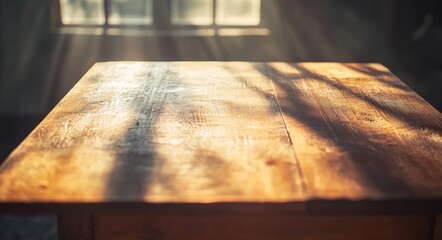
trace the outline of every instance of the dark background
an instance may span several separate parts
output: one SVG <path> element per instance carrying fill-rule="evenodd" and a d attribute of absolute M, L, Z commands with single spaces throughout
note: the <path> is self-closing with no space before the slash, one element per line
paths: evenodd
<path fill-rule="evenodd" d="M 442 100 L 440 94 L 442 79 L 442 1 L 434 0 L 412 0 L 408 1 L 386 0 L 262 0 L 262 21 L 264 26 L 270 30 L 270 36 L 260 36 L 106 36 L 59 34 L 54 28 L 52 0 L 0 0 L 0 25 L 0 162 L 8 155 L 71 88 L 94 63 L 100 61 L 144 60 L 149 61 L 215 60 L 274 61 L 294 61 L 375 62 L 382 63 L 432 105 L 440 111 L 442 107 Z M 50 219 L 27 222 L 31 229 L 25 231 L 22 225 L 20 232 L 7 235 L 12 239 L 50 239 L 57 235 L 53 229 L 54 221 Z M 9 217 L 0 217 L 0 229 L 12 229 L 23 222 Z M 42 236 L 33 238 L 25 238 L 26 233 L 30 236 Z"/>

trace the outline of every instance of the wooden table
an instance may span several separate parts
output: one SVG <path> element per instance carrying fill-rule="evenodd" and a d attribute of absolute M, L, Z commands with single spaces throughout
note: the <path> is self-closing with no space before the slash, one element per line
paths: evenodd
<path fill-rule="evenodd" d="M 95 64 L 76 85 L 8 158 L 0 169 L 0 211 L 11 213 L 57 213 L 61 239 L 442 239 L 441 201 L 442 193 L 442 115 L 380 64 L 308 63 L 190 62 L 107 62 Z"/>

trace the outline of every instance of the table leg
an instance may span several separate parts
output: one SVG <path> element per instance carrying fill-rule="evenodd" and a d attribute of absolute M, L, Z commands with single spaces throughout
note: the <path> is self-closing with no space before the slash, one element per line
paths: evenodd
<path fill-rule="evenodd" d="M 94 235 L 93 214 L 78 214 L 74 213 L 72 214 L 57 214 L 58 225 L 59 239 L 62 240 L 95 240 Z"/>
<path fill-rule="evenodd" d="M 433 240 L 442 240 L 442 215 L 436 215 L 435 218 L 434 223 L 434 227 Z"/>

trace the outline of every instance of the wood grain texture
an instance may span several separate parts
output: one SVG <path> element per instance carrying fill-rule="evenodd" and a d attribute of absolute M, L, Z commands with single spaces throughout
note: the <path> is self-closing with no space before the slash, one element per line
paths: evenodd
<path fill-rule="evenodd" d="M 440 199 L 442 192 L 442 115 L 428 104 L 384 67 L 378 64 L 307 63 L 292 64 L 282 63 L 267 63 L 267 68 L 276 90 L 281 107 L 306 184 L 309 198 L 322 199 L 374 200 L 435 198 Z"/>
<path fill-rule="evenodd" d="M 133 240 L 152 239 L 160 240 L 166 239 L 248 239 L 271 240 L 275 239 L 330 240 L 351 240 L 355 239 L 362 240 L 382 239 L 399 240 L 431 239 L 432 229 L 430 216 L 318 216 L 314 217 L 281 215 L 277 216 L 263 216 L 257 215 L 253 216 L 178 216 L 174 215 L 170 216 L 116 215 L 103 214 L 95 217 L 96 240 L 118 240 L 129 239 Z"/>
<path fill-rule="evenodd" d="M 92 68 L 8 159 L 0 171 L 0 201 L 45 202 L 134 202 L 138 201 L 155 202 L 281 201 L 295 201 L 303 198 L 302 179 L 298 172 L 298 168 L 270 81 L 267 76 L 261 74 L 263 64 L 237 63 L 150 63 L 135 62 L 131 63 L 99 63 Z"/>
<path fill-rule="evenodd" d="M 442 195 L 442 115 L 382 66 L 377 64 L 309 63 L 184 62 L 110 62 L 95 64 L 92 68 L 29 136 L 8 158 L 0 170 L 0 202 L 9 203 L 104 203 L 121 202 L 172 203 L 260 202 L 307 202 L 311 200 L 407 200 L 424 199 L 439 200 Z"/>

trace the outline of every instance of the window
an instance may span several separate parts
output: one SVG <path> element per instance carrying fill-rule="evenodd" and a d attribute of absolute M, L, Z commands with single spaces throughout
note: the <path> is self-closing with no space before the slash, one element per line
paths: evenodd
<path fill-rule="evenodd" d="M 171 16 L 171 20 L 172 24 L 177 25 L 211 25 L 213 22 L 213 0 L 172 0 Z"/>
<path fill-rule="evenodd" d="M 243 1 L 233 0 L 218 0 L 216 6 L 216 25 L 258 25 L 260 22 L 260 0 L 247 0 Z"/>
<path fill-rule="evenodd" d="M 260 23 L 261 0 L 171 0 L 167 1 L 163 0 L 60 0 L 61 23 L 64 25 L 156 25 L 156 22 L 161 23 L 166 23 L 170 26 L 177 27 L 184 26 L 258 26 Z M 170 14 L 154 14 L 155 9 L 165 5 Z"/>
<path fill-rule="evenodd" d="M 105 22 L 104 5 L 102 0 L 60 0 L 60 7 L 62 19 L 61 19 L 63 24 L 104 24 Z"/>
<path fill-rule="evenodd" d="M 148 25 L 151 24 L 153 19 L 152 14 L 152 0 L 111 0 L 110 5 L 109 24 L 144 24 Z"/>
<path fill-rule="evenodd" d="M 263 27 L 261 16 L 261 0 L 53 0 L 59 4 L 60 19 L 55 21 L 60 27 L 55 30 L 62 34 L 86 35 L 149 36 L 169 35 L 180 36 L 228 36 L 251 35 L 264 36 L 269 35 L 269 30 Z"/>

